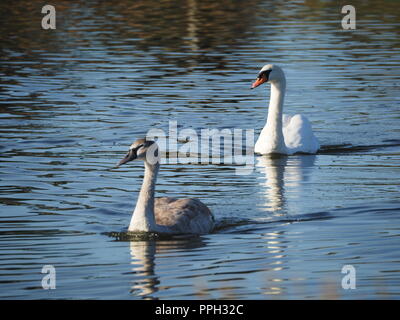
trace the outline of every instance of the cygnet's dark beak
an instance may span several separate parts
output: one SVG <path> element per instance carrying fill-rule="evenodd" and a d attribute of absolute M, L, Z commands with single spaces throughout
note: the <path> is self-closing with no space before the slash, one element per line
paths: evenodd
<path fill-rule="evenodd" d="M 117 163 L 116 167 L 118 167 L 126 163 L 136 159 L 137 157 L 136 150 L 134 149 L 130 149 L 128 153 L 126 154 L 124 158 Z"/>

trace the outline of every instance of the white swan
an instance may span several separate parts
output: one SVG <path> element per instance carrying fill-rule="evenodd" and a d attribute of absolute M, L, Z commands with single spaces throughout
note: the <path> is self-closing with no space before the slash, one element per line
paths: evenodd
<path fill-rule="evenodd" d="M 214 227 L 214 218 L 207 206 L 197 199 L 180 199 L 164 197 L 162 198 L 154 198 L 156 180 L 160 164 L 159 165 L 158 146 L 154 141 L 143 139 L 137 139 L 131 146 L 127 154 L 117 165 L 117 167 L 128 162 L 136 159 L 143 160 L 145 165 L 145 172 L 143 182 L 128 230 L 134 232 L 149 232 L 173 234 L 203 234 L 211 232 Z"/>
<path fill-rule="evenodd" d="M 267 120 L 266 124 L 262 130 L 254 148 L 255 153 L 264 154 L 269 154 L 273 153 L 290 155 L 296 153 L 308 153 L 313 154 L 317 152 L 320 146 L 317 139 L 314 135 L 309 121 L 305 116 L 298 114 L 291 116 L 286 115 L 282 113 L 286 84 L 286 79 L 283 70 L 276 65 L 268 64 L 261 69 L 256 80 L 252 85 L 252 89 L 266 82 L 271 84 L 271 90 L 269 107 Z"/>

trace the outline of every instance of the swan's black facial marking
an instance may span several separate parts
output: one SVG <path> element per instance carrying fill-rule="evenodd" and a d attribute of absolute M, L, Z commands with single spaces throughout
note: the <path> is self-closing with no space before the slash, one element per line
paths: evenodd
<path fill-rule="evenodd" d="M 128 152 L 122 160 L 116 165 L 117 167 L 126 163 L 142 157 L 147 152 L 149 147 L 154 144 L 154 141 L 142 139 L 140 139 L 132 145 Z M 155 153 L 156 158 L 158 155 L 158 149 L 156 149 L 154 153 Z M 140 149 L 144 149 L 145 150 L 140 150 Z"/>
<path fill-rule="evenodd" d="M 118 162 L 117 167 L 131 161 L 136 159 L 137 157 L 137 149 L 130 149 L 123 159 Z"/>
<path fill-rule="evenodd" d="M 136 159 L 141 159 L 146 155 L 149 150 L 149 149 L 155 142 L 150 140 L 140 139 L 131 145 L 131 146 L 128 152 L 125 156 L 116 166 L 117 167 L 126 163 L 132 161 Z M 154 151 L 155 158 L 156 157 L 158 157 L 158 149 L 157 147 Z"/>
<path fill-rule="evenodd" d="M 261 71 L 258 75 L 258 77 L 256 78 L 261 79 L 265 77 L 266 80 L 264 81 L 268 81 L 269 77 L 270 72 L 271 74 L 272 69 L 268 69 L 268 70 Z"/>
<path fill-rule="evenodd" d="M 132 150 L 133 150 L 136 154 L 138 150 L 144 146 L 144 144 L 141 144 L 131 149 Z"/>
<path fill-rule="evenodd" d="M 257 78 L 252 85 L 250 89 L 252 89 L 256 88 L 264 83 L 269 81 L 269 77 L 272 70 L 272 68 L 268 69 L 262 70 L 258 73 Z"/>

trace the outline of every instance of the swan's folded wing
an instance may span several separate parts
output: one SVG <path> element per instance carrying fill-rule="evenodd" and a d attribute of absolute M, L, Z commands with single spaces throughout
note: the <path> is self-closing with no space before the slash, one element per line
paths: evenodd
<path fill-rule="evenodd" d="M 201 234 L 210 232 L 214 224 L 214 218 L 207 206 L 197 199 L 187 199 L 165 198 L 155 198 L 155 218 L 157 224 L 171 227 L 182 233 L 196 233 Z"/>
<path fill-rule="evenodd" d="M 293 153 L 299 152 L 310 153 L 314 153 L 318 151 L 319 147 L 318 141 L 314 135 L 312 129 L 311 125 L 308 119 L 304 116 L 300 114 L 297 114 L 293 116 L 283 115 L 283 131 L 285 143 L 289 150 Z"/>

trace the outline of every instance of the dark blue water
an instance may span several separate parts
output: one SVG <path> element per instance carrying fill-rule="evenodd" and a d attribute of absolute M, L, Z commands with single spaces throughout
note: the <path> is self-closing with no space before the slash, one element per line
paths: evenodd
<path fill-rule="evenodd" d="M 147 1 L 89 1 L 57 1 L 57 30 L 40 29 L 42 1 L 33 1 L 23 4 L 7 1 L 1 2 L 0 118 L 0 297 L 28 299 L 55 298 L 100 299 L 293 299 L 339 298 L 398 299 L 400 292 L 399 252 L 400 238 L 400 140 L 399 55 L 400 11 L 396 2 L 382 1 L 371 4 L 354 3 L 357 9 L 357 30 L 342 31 L 340 5 L 335 1 L 274 4 L 268 1 L 248 1 L 241 3 L 226 1 Z M 121 240 L 118 235 L 127 228 L 143 175 L 143 168 L 140 162 L 117 170 L 112 168 L 132 142 L 152 128 L 168 129 L 169 121 L 177 121 L 179 129 L 225 128 L 255 129 L 256 138 L 266 120 L 269 89 L 248 90 L 260 67 L 267 63 L 277 63 L 286 71 L 287 83 L 284 113 L 302 113 L 308 117 L 323 147 L 316 156 L 256 157 L 250 175 L 237 175 L 236 164 L 165 164 L 161 167 L 157 188 L 158 196 L 197 197 L 209 206 L 217 218 L 218 228 L 214 233 L 202 237 L 162 239 L 157 238 Z M 56 270 L 56 290 L 44 290 L 41 286 L 43 265 L 53 265 Z M 343 265 L 353 265 L 356 271 L 356 290 L 344 290 L 341 285 Z"/>

